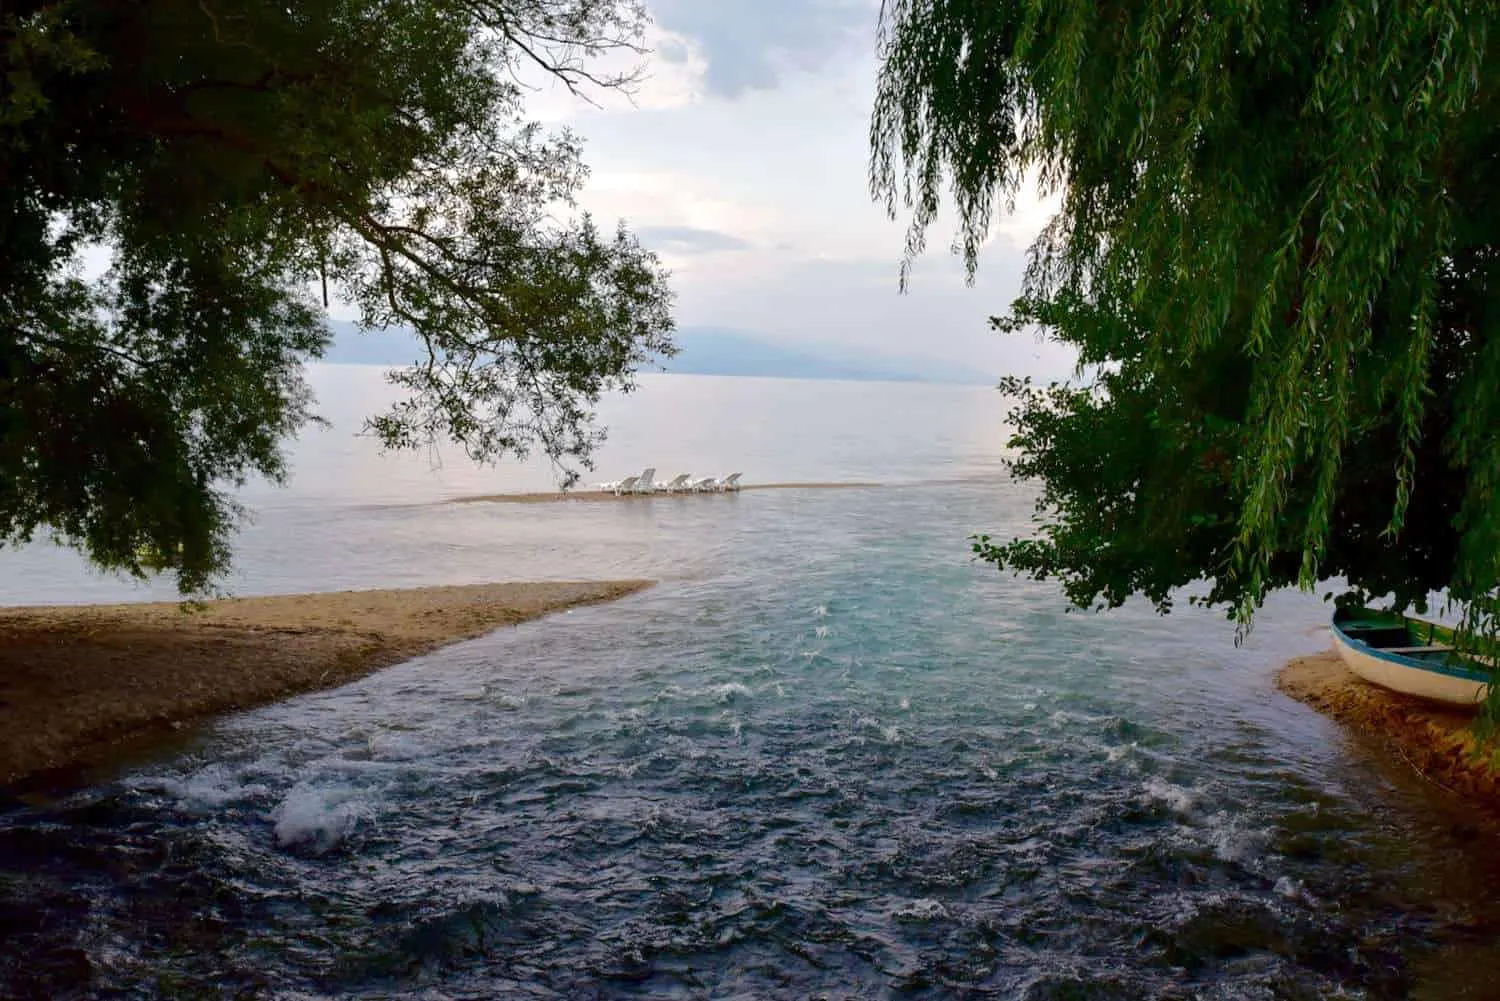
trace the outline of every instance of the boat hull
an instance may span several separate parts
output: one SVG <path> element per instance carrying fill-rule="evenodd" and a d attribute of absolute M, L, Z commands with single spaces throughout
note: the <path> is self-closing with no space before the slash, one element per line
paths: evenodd
<path fill-rule="evenodd" d="M 1408 695 L 1457 706 L 1472 707 L 1484 701 L 1488 693 L 1489 684 L 1402 662 L 1406 658 L 1384 653 L 1377 648 L 1351 640 L 1335 627 L 1333 633 L 1335 645 L 1343 661 L 1355 675 L 1373 684 Z"/>

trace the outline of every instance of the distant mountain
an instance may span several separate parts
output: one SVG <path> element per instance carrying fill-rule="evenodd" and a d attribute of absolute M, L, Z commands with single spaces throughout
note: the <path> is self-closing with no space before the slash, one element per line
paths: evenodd
<path fill-rule="evenodd" d="M 676 339 L 681 351 L 676 357 L 662 362 L 666 371 L 675 373 L 866 381 L 932 382 L 988 384 L 994 380 L 981 373 L 934 361 L 909 358 L 865 357 L 843 348 L 825 344 L 814 347 L 793 347 L 740 330 L 711 327 L 692 327 L 679 329 Z"/>
<path fill-rule="evenodd" d="M 908 358 L 861 358 L 858 354 L 829 345 L 814 348 L 794 347 L 744 331 L 713 327 L 690 327 L 677 330 L 676 340 L 681 350 L 676 357 L 662 361 L 663 370 L 671 373 L 865 381 L 885 381 L 990 384 L 993 380 L 985 374 L 938 362 Z M 328 324 L 335 337 L 323 360 L 332 363 L 402 366 L 417 362 L 426 352 L 413 333 L 404 329 L 362 332 L 351 322 L 332 320 Z"/>

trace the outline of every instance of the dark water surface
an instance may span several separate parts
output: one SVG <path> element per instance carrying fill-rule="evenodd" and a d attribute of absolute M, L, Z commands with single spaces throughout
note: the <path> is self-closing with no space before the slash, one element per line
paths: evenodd
<path fill-rule="evenodd" d="M 0 995 L 23 997 L 526 998 L 1428 998 L 1500 996 L 1494 838 L 1436 810 L 1420 790 L 1365 757 L 1324 720 L 1273 691 L 1270 674 L 1288 656 L 1325 647 L 1324 605 L 1308 596 L 1278 596 L 1240 650 L 1220 617 L 1187 609 L 1161 620 L 1142 606 L 1100 616 L 1066 614 L 1053 587 L 1002 577 L 968 562 L 967 533 L 1023 529 L 1030 507 L 1023 493 L 994 475 L 965 482 L 844 491 L 766 492 L 685 504 L 575 505 L 571 513 L 514 509 L 537 546 L 575 576 L 613 576 L 630 567 L 665 580 L 658 588 L 610 606 L 577 610 L 445 650 L 345 687 L 226 719 L 183 754 L 50 804 L 0 813 Z M 440 577 L 442 553 L 495 546 L 482 521 L 513 515 L 469 506 L 431 515 L 439 548 L 390 560 L 422 562 L 414 576 Z M 309 554 L 360 549 L 329 524 Z"/>

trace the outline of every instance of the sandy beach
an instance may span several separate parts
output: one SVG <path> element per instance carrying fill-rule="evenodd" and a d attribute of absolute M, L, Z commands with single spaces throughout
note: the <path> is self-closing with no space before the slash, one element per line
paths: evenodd
<path fill-rule="evenodd" d="M 143 746 L 176 736 L 187 724 L 217 714 L 273 702 L 301 692 L 335 686 L 439 647 L 570 607 L 615 599 L 649 587 L 649 580 L 597 582 L 514 583 L 225 599 L 187 610 L 175 603 L 0 608 L 0 786 L 113 762 Z"/>
<path fill-rule="evenodd" d="M 1476 754 L 1472 728 L 1474 713 L 1396 694 L 1368 683 L 1352 674 L 1333 650 L 1325 653 L 1294 659 L 1279 671 L 1276 684 L 1283 692 L 1329 716 L 1362 735 L 1384 744 L 1390 754 L 1410 767 L 1426 781 L 1477 806 L 1487 813 L 1500 817 L 1500 770 Z"/>
<path fill-rule="evenodd" d="M 454 498 L 449 503 L 474 503 L 637 502 L 656 499 L 667 501 L 701 501 L 715 497 L 733 496 L 739 493 L 776 490 L 832 490 L 877 488 L 884 484 L 872 482 L 786 482 L 747 485 L 725 494 L 681 491 L 672 493 L 626 494 L 617 495 L 612 492 L 593 489 L 543 492 L 487 494 Z"/>

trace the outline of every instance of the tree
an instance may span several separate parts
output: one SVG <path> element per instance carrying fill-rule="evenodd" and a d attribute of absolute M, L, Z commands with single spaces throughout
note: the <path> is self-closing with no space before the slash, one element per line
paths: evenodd
<path fill-rule="evenodd" d="M 1495 48 L 1500 9 L 1480 1 L 1254 0 L 1247 2 L 1076 0 L 888 0 L 882 15 L 882 65 L 872 126 L 872 190 L 891 209 L 911 212 L 907 254 L 917 253 L 948 195 L 960 219 L 956 244 L 973 270 L 993 212 L 1033 177 L 1063 196 L 1061 210 L 1032 248 L 1020 300 L 994 324 L 1005 331 L 1037 328 L 1079 350 L 1079 378 L 1044 389 L 1011 380 L 1019 477 L 1041 479 L 1037 536 L 998 542 L 980 536 L 975 551 L 1002 568 L 1061 581 L 1070 600 L 1083 607 L 1145 594 L 1167 611 L 1174 589 L 1200 579 L 1243 625 L 1271 588 L 1343 576 L 1352 601 L 1390 593 L 1404 609 L 1443 589 L 1464 607 L 1470 632 L 1497 632 L 1496 584 L 1500 582 L 1500 302 L 1495 241 L 1500 235 L 1500 83 Z"/>
<path fill-rule="evenodd" d="M 394 376 L 409 396 L 368 426 L 390 448 L 449 438 L 482 462 L 539 448 L 575 478 L 600 438 L 590 412 L 604 390 L 631 387 L 634 369 L 651 355 L 672 354 L 670 298 L 658 261 L 623 230 L 602 234 L 587 216 L 570 219 L 574 196 L 587 176 L 576 138 L 526 121 L 524 79 L 555 78 L 577 93 L 630 86 L 635 75 L 602 71 L 600 57 L 637 57 L 646 15 L 634 0 L 160 0 L 23 0 L 0 7 L 0 546 L 48 532 L 107 569 L 173 572 L 183 592 L 203 591 L 226 567 L 237 510 L 231 491 L 250 476 L 285 477 L 281 443 L 314 415 L 300 367 L 328 342 L 314 287 L 333 288 L 358 309 L 362 327 L 410 326 L 425 344 L 425 361 Z M 107 253 L 104 275 L 90 278 L 83 263 Z"/>

